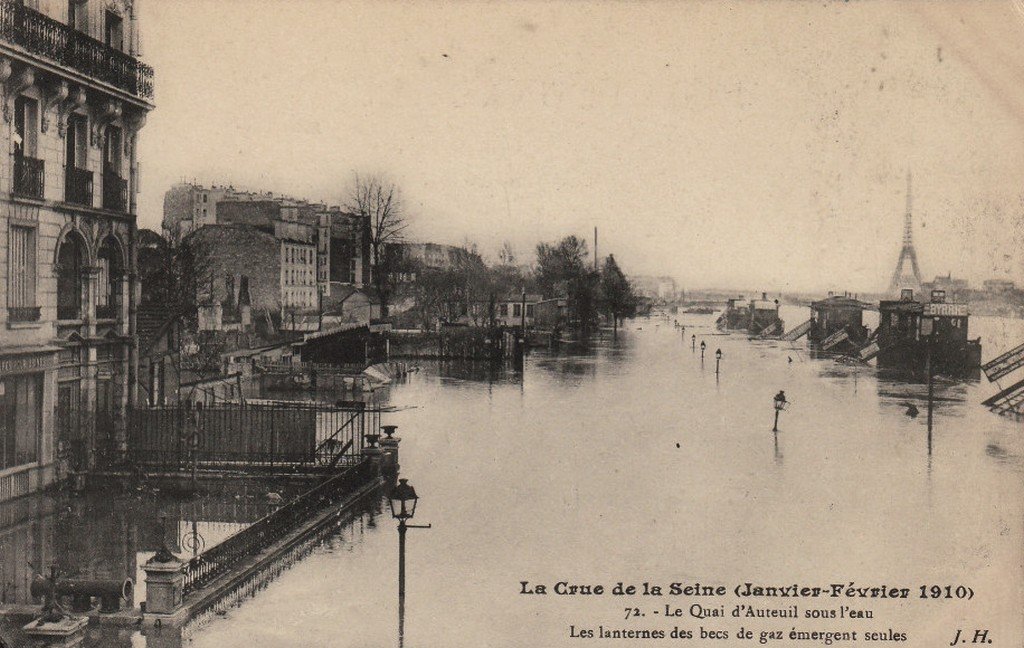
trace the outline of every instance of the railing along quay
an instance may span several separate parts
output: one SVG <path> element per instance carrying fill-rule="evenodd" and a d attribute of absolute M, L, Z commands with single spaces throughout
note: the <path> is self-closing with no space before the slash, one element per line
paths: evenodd
<path fill-rule="evenodd" d="M 303 402 L 276 402 L 272 404 L 250 405 L 229 404 L 197 408 L 178 406 L 140 408 L 129 412 L 128 444 L 130 461 L 141 469 L 180 471 L 199 469 L 313 470 L 355 464 L 361 459 L 365 434 L 371 434 L 380 427 L 381 409 L 362 406 L 333 407 Z"/>
<path fill-rule="evenodd" d="M 182 594 L 186 596 L 210 584 L 244 560 L 259 553 L 284 537 L 303 523 L 331 507 L 335 507 L 357 486 L 371 476 L 374 468 L 368 460 L 358 465 L 330 478 L 295 498 L 283 506 L 187 562 L 183 568 L 184 578 Z"/>
<path fill-rule="evenodd" d="M 148 99 L 153 99 L 153 68 L 127 54 L 26 6 L 17 0 L 0 0 L 0 38 L 19 46 L 31 53 L 39 55 L 90 77 L 98 79 L 136 96 Z"/>

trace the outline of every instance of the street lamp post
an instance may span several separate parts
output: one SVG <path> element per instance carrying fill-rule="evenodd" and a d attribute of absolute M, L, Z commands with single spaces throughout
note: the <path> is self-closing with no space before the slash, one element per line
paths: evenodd
<path fill-rule="evenodd" d="M 715 372 L 717 377 L 719 375 L 719 371 L 720 363 L 722 356 L 722 352 L 720 348 L 718 348 L 715 353 L 716 361 L 716 370 Z"/>
<path fill-rule="evenodd" d="M 774 419 L 773 432 L 778 432 L 778 427 L 779 413 L 785 409 L 787 402 L 784 391 L 781 390 L 773 399 L 774 403 L 775 414 Z"/>
<path fill-rule="evenodd" d="M 398 531 L 399 536 L 399 648 L 404 645 L 405 572 L 405 536 L 408 528 L 430 528 L 432 525 L 413 525 L 406 522 L 414 517 L 418 497 L 413 487 L 409 485 L 407 479 L 402 478 L 389 496 L 389 501 L 393 517 L 399 521 Z"/>
<path fill-rule="evenodd" d="M 927 335 L 925 335 L 926 355 L 927 393 L 927 430 L 928 452 L 930 456 L 932 449 L 933 415 L 934 393 L 934 372 L 933 345 L 935 325 L 935 319 L 930 320 L 930 325 Z"/>
<path fill-rule="evenodd" d="M 694 333 L 691 337 L 691 350 L 695 352 L 696 346 L 696 337 Z"/>
<path fill-rule="evenodd" d="M 703 363 L 706 347 L 706 342 L 702 340 L 700 344 L 701 355 L 701 359 Z"/>

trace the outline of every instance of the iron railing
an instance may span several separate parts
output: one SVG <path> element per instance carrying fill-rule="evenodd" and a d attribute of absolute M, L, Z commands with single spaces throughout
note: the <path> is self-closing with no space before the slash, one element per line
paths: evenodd
<path fill-rule="evenodd" d="M 324 511 L 336 506 L 357 487 L 371 479 L 374 474 L 369 460 L 328 479 L 290 501 L 285 505 L 205 551 L 184 565 L 183 595 L 186 596 L 213 582 L 240 562 L 257 554 L 295 530 L 298 526 Z"/>
<path fill-rule="evenodd" d="M 65 198 L 66 202 L 92 207 L 93 201 L 93 172 L 71 166 L 66 167 L 65 182 Z"/>
<path fill-rule="evenodd" d="M 128 459 L 142 468 L 177 471 L 230 469 L 253 470 L 304 470 L 349 465 L 358 462 L 364 447 L 364 436 L 380 429 L 380 412 L 378 408 L 324 406 L 319 404 L 276 402 L 272 404 L 225 404 L 196 408 L 180 405 L 134 409 L 128 414 Z"/>
<path fill-rule="evenodd" d="M 127 203 L 128 197 L 127 184 L 127 180 L 111 172 L 103 173 L 103 208 L 111 210 L 121 212 L 127 211 Z"/>
<path fill-rule="evenodd" d="M 0 38 L 19 46 L 30 52 L 109 84 L 136 96 L 149 99 L 153 98 L 153 69 L 129 55 L 24 5 L 17 0 L 0 0 Z"/>
<path fill-rule="evenodd" d="M 27 197 L 42 199 L 44 195 L 44 189 L 45 169 L 43 160 L 21 155 L 15 155 L 13 192 L 16 194 Z"/>

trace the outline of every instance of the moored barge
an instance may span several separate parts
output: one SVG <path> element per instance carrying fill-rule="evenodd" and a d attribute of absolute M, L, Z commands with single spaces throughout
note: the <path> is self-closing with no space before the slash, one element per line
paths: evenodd
<path fill-rule="evenodd" d="M 899 300 L 881 301 L 879 307 L 878 351 L 877 360 L 879 367 L 924 374 L 931 362 L 931 372 L 959 378 L 976 378 L 980 375 L 981 353 L 980 338 L 968 340 L 969 311 L 967 303 L 948 303 L 944 290 L 932 290 L 929 302 L 920 302 L 914 299 L 912 290 L 903 290 Z"/>
<path fill-rule="evenodd" d="M 741 297 L 728 299 L 725 310 L 721 313 L 716 322 L 717 328 L 721 330 L 735 330 L 739 331 L 746 330 L 749 323 L 749 309 L 746 302 L 742 296 Z"/>
<path fill-rule="evenodd" d="M 810 306 L 811 312 L 810 326 L 807 335 L 812 348 L 828 353 L 854 353 L 867 343 L 870 331 L 863 323 L 863 312 L 868 305 L 847 294 L 841 295 L 830 294 L 827 298 L 812 302 Z"/>

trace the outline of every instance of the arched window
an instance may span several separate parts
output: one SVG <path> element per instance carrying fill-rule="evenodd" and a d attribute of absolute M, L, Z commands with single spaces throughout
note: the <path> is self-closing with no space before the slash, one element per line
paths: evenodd
<path fill-rule="evenodd" d="M 82 279 L 86 254 L 85 241 L 79 233 L 72 231 L 65 238 L 60 247 L 57 258 L 57 317 L 61 320 L 72 320 L 82 318 Z"/>
<path fill-rule="evenodd" d="M 119 245 L 114 237 L 108 236 L 101 245 L 98 256 L 99 274 L 96 316 L 101 319 L 117 319 L 120 313 L 121 301 L 121 284 L 124 272 L 124 267 Z"/>

